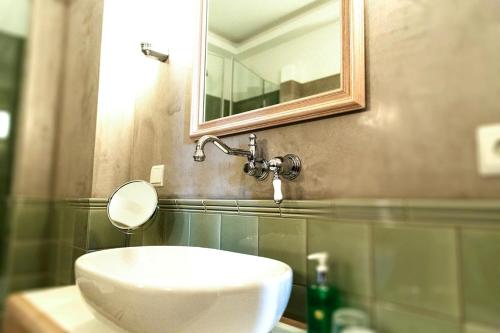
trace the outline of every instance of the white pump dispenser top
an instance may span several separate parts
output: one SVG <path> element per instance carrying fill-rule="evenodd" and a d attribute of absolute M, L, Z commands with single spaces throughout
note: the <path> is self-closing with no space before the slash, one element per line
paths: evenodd
<path fill-rule="evenodd" d="M 315 260 L 319 263 L 316 267 L 317 277 L 317 282 L 318 284 L 322 284 L 326 283 L 326 277 L 328 270 L 329 269 L 327 264 L 328 260 L 328 253 L 326 252 L 320 252 L 308 255 L 308 260 Z"/>

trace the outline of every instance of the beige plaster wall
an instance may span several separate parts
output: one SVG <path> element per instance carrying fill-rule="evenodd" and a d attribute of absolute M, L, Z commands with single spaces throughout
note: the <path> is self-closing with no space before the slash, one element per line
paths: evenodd
<path fill-rule="evenodd" d="M 108 0 L 104 2 L 100 58 L 99 83 L 96 125 L 96 135 L 94 153 L 92 188 L 92 197 L 101 193 L 106 194 L 114 185 L 126 182 L 130 177 L 130 161 L 133 133 L 136 86 L 138 77 L 136 74 L 140 66 L 140 61 L 144 60 L 139 47 L 141 40 L 136 36 L 138 25 L 129 23 L 134 19 L 136 1 L 125 0 Z"/>
<path fill-rule="evenodd" d="M 296 152 L 305 164 L 300 179 L 284 186 L 285 198 L 312 199 L 345 197 L 500 198 L 500 178 L 484 179 L 478 176 L 476 169 L 475 130 L 478 125 L 500 121 L 499 100 L 500 76 L 500 48 L 497 42 L 500 29 L 500 4 L 493 0 L 452 1 L 366 1 L 367 98 L 368 106 L 365 111 L 256 132 L 270 156 Z M 185 54 L 192 45 L 174 37 L 171 43 L 172 57 L 170 65 L 160 66 L 154 86 L 139 94 L 136 105 L 131 178 L 148 179 L 151 165 L 166 164 L 166 186 L 158 191 L 164 197 L 246 198 L 272 198 L 270 179 L 264 185 L 241 173 L 243 159 L 226 156 L 212 147 L 208 149 L 205 163 L 193 163 L 192 156 L 194 146 L 188 135 L 191 66 L 184 63 L 175 53 Z M 246 146 L 247 133 L 226 138 L 231 146 Z M 190 29 L 195 23 L 186 16 L 175 29 L 181 34 Z M 111 187 L 94 193 L 106 197 Z M 172 5 L 171 15 L 180 15 Z"/>
<path fill-rule="evenodd" d="M 366 1 L 367 108 L 363 111 L 256 132 L 269 157 L 294 152 L 303 159 L 304 169 L 298 180 L 284 185 L 285 198 L 312 199 L 347 197 L 500 198 L 500 178 L 479 178 L 476 169 L 474 130 L 481 124 L 499 122 L 500 48 L 496 42 L 500 29 L 500 4 L 493 0 L 407 2 L 398 0 Z M 54 194 L 58 197 L 107 197 L 117 185 L 128 179 L 148 179 L 151 165 L 166 164 L 166 186 L 158 190 L 163 197 L 246 198 L 272 198 L 271 180 L 260 183 L 242 173 L 243 159 L 224 155 L 213 147 L 207 147 L 207 160 L 203 163 L 192 162 L 194 142 L 188 138 L 191 89 L 192 54 L 195 28 L 193 2 L 149 1 L 140 6 L 141 12 L 119 11 L 120 21 L 110 26 L 119 27 L 125 22 L 137 22 L 138 17 L 150 17 L 146 26 L 138 24 L 127 30 L 132 38 L 121 38 L 120 29 L 109 31 L 109 17 L 102 0 L 74 0 L 69 3 L 67 36 L 58 127 Z M 143 37 L 168 44 L 171 55 L 170 64 L 161 64 L 145 57 L 138 58 L 131 42 Z M 26 149 L 19 163 L 28 175 L 35 159 L 46 170 L 44 157 L 52 155 L 52 150 Z M 30 142 L 54 140 L 50 123 L 46 130 L 29 131 Z M 47 178 L 33 176 L 33 180 L 20 181 L 16 192 L 30 193 L 34 181 L 51 184 Z M 231 146 L 246 146 L 248 133 L 225 138 Z M 112 53 L 114 48 L 127 53 L 128 65 L 113 61 Z M 160 10 L 154 7 L 155 3 L 167 8 Z"/>
<path fill-rule="evenodd" d="M 74 0 L 69 3 L 67 18 L 66 37 L 66 47 L 64 55 L 64 72 L 61 93 L 61 106 L 59 115 L 58 142 L 55 173 L 55 189 L 54 196 L 59 197 L 90 197 L 92 192 L 97 105 L 98 101 L 100 50 L 103 10 L 103 0 Z"/>
<path fill-rule="evenodd" d="M 68 198 L 89 197 L 93 196 L 93 188 L 112 187 L 129 179 L 129 167 L 126 161 L 130 160 L 133 130 L 130 126 L 134 124 L 135 80 L 130 69 L 135 67 L 130 60 L 141 58 L 138 46 L 139 42 L 131 44 L 130 35 L 135 27 L 128 22 L 114 20 L 111 14 L 104 20 L 104 7 L 106 3 L 108 14 L 120 13 L 130 1 L 112 0 L 34 0 L 33 21 L 28 52 L 23 101 L 22 119 L 19 125 L 21 134 L 16 154 L 15 182 L 13 195 L 34 198 Z M 107 23 L 103 33 L 103 22 Z"/>
<path fill-rule="evenodd" d="M 57 124 L 60 95 L 59 91 L 62 77 L 62 62 L 64 57 L 65 37 L 64 33 L 66 21 L 67 8 L 65 2 L 60 0 L 33 0 L 32 5 L 30 30 L 26 52 L 21 102 L 21 107 L 15 155 L 13 190 L 13 195 L 44 199 L 48 198 L 52 195 L 54 158 L 57 135 Z"/>

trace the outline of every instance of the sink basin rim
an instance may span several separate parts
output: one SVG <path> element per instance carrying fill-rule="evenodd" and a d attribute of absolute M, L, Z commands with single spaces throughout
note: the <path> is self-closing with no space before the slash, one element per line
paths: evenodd
<path fill-rule="evenodd" d="M 244 254 L 221 250 L 198 247 L 178 246 L 161 246 L 145 246 L 109 249 L 86 254 L 78 258 L 75 262 L 75 269 L 77 280 L 80 275 L 77 271 L 83 270 L 103 280 L 113 284 L 118 284 L 125 287 L 139 288 L 144 292 L 158 292 L 158 290 L 167 291 L 173 290 L 188 293 L 212 293 L 216 290 L 222 290 L 226 292 L 240 291 L 264 285 L 271 281 L 281 281 L 288 278 L 293 279 L 293 272 L 290 266 L 280 261 L 274 259 Z M 191 251 L 195 251 L 200 250 L 204 252 L 209 251 L 218 252 L 222 252 L 230 255 L 252 257 L 252 259 L 275 264 L 282 267 L 281 271 L 273 275 L 267 275 L 265 279 L 267 283 L 257 277 L 233 284 L 222 281 L 218 284 L 205 285 L 201 284 L 195 285 L 191 284 L 179 285 L 174 284 L 168 285 L 164 285 L 149 283 L 142 283 L 134 280 L 128 277 L 116 277 L 111 275 L 107 272 L 103 272 L 94 267 L 89 267 L 85 261 L 91 260 L 96 256 L 101 256 L 103 251 L 107 253 L 128 251 L 125 249 L 136 249 L 139 248 L 146 248 L 148 249 L 161 248 L 179 249 Z"/>

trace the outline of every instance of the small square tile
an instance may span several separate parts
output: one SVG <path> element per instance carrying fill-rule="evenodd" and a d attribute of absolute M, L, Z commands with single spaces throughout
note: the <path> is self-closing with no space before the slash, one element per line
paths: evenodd
<path fill-rule="evenodd" d="M 142 228 L 142 233 L 143 235 L 142 242 L 144 246 L 164 245 L 164 212 L 158 211 L 152 221 L 149 222 L 146 226 Z"/>
<path fill-rule="evenodd" d="M 16 275 L 31 274 L 35 274 L 48 271 L 50 244 L 46 242 L 37 242 L 35 243 L 23 243 L 12 246 L 9 253 L 9 257 L 12 263 L 12 274 Z"/>
<path fill-rule="evenodd" d="M 378 304 L 375 308 L 375 316 L 376 320 L 375 325 L 377 332 L 390 333 L 461 333 L 460 326 L 458 321 L 445 320 L 438 316 L 432 316 L 429 314 L 418 313 L 409 311 L 400 307 L 389 305 L 382 305 Z"/>
<path fill-rule="evenodd" d="M 4 305 L 4 300 L 6 297 L 8 293 L 7 279 L 6 278 L 2 276 L 0 279 L 0 312 L 2 312 Z"/>
<path fill-rule="evenodd" d="M 141 229 L 137 229 L 139 230 L 135 230 L 130 236 L 129 246 L 132 247 L 141 246 L 145 245 L 143 243 L 143 230 Z"/>
<path fill-rule="evenodd" d="M 458 278 L 456 234 L 452 228 L 424 227 L 406 227 L 384 226 L 374 228 L 375 270 L 375 281 L 376 297 L 384 301 L 413 306 L 455 317 L 459 316 Z"/>
<path fill-rule="evenodd" d="M 258 255 L 258 217 L 248 216 L 244 216 L 222 215 L 221 236 L 221 249 L 224 250 L 247 254 L 254 255 Z"/>
<path fill-rule="evenodd" d="M 89 210 L 84 208 L 79 208 L 75 210 L 75 216 L 73 230 L 73 240 L 72 245 L 81 248 L 86 248 L 87 245 L 88 227 Z"/>
<path fill-rule="evenodd" d="M 190 213 L 190 246 L 211 248 L 218 249 L 220 248 L 220 232 L 221 216 L 218 214 L 212 214 Z"/>
<path fill-rule="evenodd" d="M 48 265 L 48 272 L 51 278 L 53 279 L 55 278 L 57 274 L 58 264 L 58 242 L 54 240 L 50 240 L 49 243 Z"/>
<path fill-rule="evenodd" d="M 74 247 L 73 248 L 71 262 L 70 270 L 71 274 L 70 276 L 71 278 L 71 283 L 75 283 L 75 263 L 78 258 L 86 254 L 87 253 L 86 250 Z"/>
<path fill-rule="evenodd" d="M 498 333 L 500 332 L 500 328 L 498 327 L 492 327 L 481 324 L 471 323 L 465 323 L 463 333 Z"/>
<path fill-rule="evenodd" d="M 36 241 L 46 239 L 49 237 L 50 229 L 49 219 L 50 209 L 50 202 L 30 203 L 21 202 L 16 204 L 15 204 L 10 214 L 10 221 L 12 230 L 14 231 L 11 237 L 18 241 Z"/>
<path fill-rule="evenodd" d="M 185 212 L 166 212 L 164 216 L 164 239 L 166 245 L 179 246 L 189 246 L 189 241 L 190 229 L 189 214 Z"/>
<path fill-rule="evenodd" d="M 284 316 L 302 322 L 306 322 L 307 312 L 306 313 L 307 297 L 307 289 L 305 286 L 297 285 L 292 285 L 292 291 Z"/>
<path fill-rule="evenodd" d="M 18 276 L 14 276 L 10 278 L 9 293 L 11 293 L 47 287 L 50 285 L 50 280 L 48 274 L 42 273 L 43 274 L 38 274 Z"/>
<path fill-rule="evenodd" d="M 73 246 L 69 244 L 65 243 L 60 243 L 58 250 L 58 264 L 57 275 L 56 279 L 58 285 L 66 285 L 71 284 L 73 274 L 72 269 L 73 271 Z"/>
<path fill-rule="evenodd" d="M 88 245 L 87 249 L 90 250 L 123 247 L 125 244 L 125 234 L 112 225 L 107 216 L 105 209 L 90 209 L 89 213 L 88 240 Z"/>
<path fill-rule="evenodd" d="M 341 302 L 340 300 L 341 307 L 345 307 L 352 308 L 362 311 L 367 315 L 371 324 L 373 321 L 373 304 L 372 298 L 355 295 L 351 294 L 341 293 Z"/>
<path fill-rule="evenodd" d="M 307 236 L 308 238 L 308 254 L 325 251 L 329 254 L 329 265 L 330 269 L 329 280 L 335 284 L 341 291 L 355 294 L 363 296 L 372 296 L 370 280 L 371 272 L 371 248 L 370 229 L 369 225 L 361 223 L 346 223 L 321 220 L 309 220 Z M 316 273 L 315 269 L 317 262 L 308 262 L 309 281 L 314 281 Z"/>
<path fill-rule="evenodd" d="M 54 203 L 52 206 L 49 219 L 49 226 L 50 224 L 48 238 L 46 239 L 53 240 L 59 240 L 60 232 L 60 225 L 62 220 L 61 215 L 61 207 L 60 209 L 61 204 L 59 203 Z"/>
<path fill-rule="evenodd" d="M 500 230 L 484 230 L 462 229 L 462 256 L 463 260 L 462 271 L 464 289 L 465 309 L 465 314 L 467 321 L 483 323 L 491 325 L 500 328 Z"/>
<path fill-rule="evenodd" d="M 258 250 L 259 256 L 266 257 L 282 261 L 290 265 L 294 273 L 294 284 L 306 285 L 306 221 L 302 219 L 281 218 L 267 217 L 259 218 L 258 237 L 259 248 Z"/>
<path fill-rule="evenodd" d="M 76 219 L 76 215 L 77 207 L 70 205 L 66 205 L 61 213 L 59 240 L 60 240 L 69 244 L 72 244 L 74 240 L 74 234 Z"/>
<path fill-rule="evenodd" d="M 0 237 L 0 277 L 3 277 L 7 269 L 7 259 L 8 241 L 9 240 L 2 237 Z"/>
<path fill-rule="evenodd" d="M 72 267 L 74 270 L 74 264 L 77 259 L 82 256 L 86 254 L 87 252 L 86 250 L 75 247 L 73 247 L 72 258 Z"/>

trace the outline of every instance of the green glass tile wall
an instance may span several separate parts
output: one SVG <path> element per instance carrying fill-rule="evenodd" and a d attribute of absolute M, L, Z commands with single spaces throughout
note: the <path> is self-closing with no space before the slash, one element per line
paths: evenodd
<path fill-rule="evenodd" d="M 189 245 L 192 246 L 220 249 L 220 232 L 221 218 L 220 214 L 207 214 L 191 213 L 190 216 L 190 232 Z"/>
<path fill-rule="evenodd" d="M 293 291 L 286 314 L 294 319 L 305 320 L 306 283 L 313 277 L 313 267 L 306 262 L 307 254 L 318 251 L 330 252 L 331 279 L 341 290 L 345 305 L 362 309 L 368 313 L 375 328 L 384 333 L 459 332 L 497 332 L 500 328 L 499 316 L 500 272 L 498 264 L 500 256 L 500 202 L 415 201 L 387 200 L 289 201 L 280 207 L 269 201 L 204 200 L 181 199 L 177 200 L 161 200 L 159 213 L 149 227 L 133 235 L 131 245 L 184 245 L 208 247 L 275 258 L 291 264 L 295 271 Z M 49 252 L 50 279 L 57 284 L 73 283 L 73 262 L 81 255 L 90 251 L 125 246 L 125 236 L 110 227 L 105 211 L 106 201 L 93 199 L 54 203 L 51 225 L 45 232 L 40 226 L 33 230 L 20 232 L 23 238 L 39 235 L 57 235 Z M 42 279 L 26 278 L 27 284 L 44 284 Z"/>
<path fill-rule="evenodd" d="M 398 304 L 402 304 L 435 312 L 455 318 L 459 317 L 459 294 L 457 268 L 458 264 L 456 238 L 455 230 L 451 228 L 439 227 L 418 227 L 396 226 L 378 226 L 374 228 L 375 291 L 378 299 Z"/>
<path fill-rule="evenodd" d="M 164 240 L 163 244 L 167 244 L 179 246 L 185 246 L 189 245 L 190 234 L 189 217 L 188 213 L 182 212 L 166 212 L 164 216 Z"/>
<path fill-rule="evenodd" d="M 258 217 L 248 216 L 222 215 L 221 234 L 221 249 L 224 250 L 253 255 L 258 255 Z"/>
<path fill-rule="evenodd" d="M 295 284 L 306 285 L 306 220 L 302 219 L 293 219 L 279 218 L 263 217 L 259 219 L 259 231 L 258 235 L 259 241 L 259 255 L 279 260 L 286 263 L 292 268 L 294 273 L 293 278 Z"/>
<path fill-rule="evenodd" d="M 330 254 L 329 258 L 330 274 L 334 278 L 336 285 L 349 294 L 356 295 L 363 297 L 369 297 L 373 296 L 370 276 L 371 270 L 370 243 L 370 226 L 366 223 L 351 223 L 339 221 L 324 220 L 313 220 L 308 223 L 307 241 L 308 247 L 308 253 L 313 253 L 321 251 L 326 251 Z M 313 265 L 309 265 L 308 275 L 310 281 L 315 275 L 315 270 Z"/>
<path fill-rule="evenodd" d="M 377 304 L 375 311 L 375 317 L 377 321 L 377 327 L 380 332 L 389 333 L 416 332 L 435 333 L 461 333 L 460 325 L 458 321 L 448 319 L 437 316 L 422 314 L 417 311 L 405 309 L 394 305 L 387 305 Z"/>
<path fill-rule="evenodd" d="M 5 260 L 5 274 L 3 278 L 4 283 L 0 295 L 2 302 L 7 294 L 21 290 L 42 287 L 51 285 L 50 270 L 50 264 L 51 250 L 56 239 L 55 225 L 50 222 L 51 206 L 51 202 L 47 201 L 39 201 L 20 199 L 8 201 L 8 219 L 9 223 L 8 254 L 7 260 Z"/>
<path fill-rule="evenodd" d="M 463 257 L 463 263 L 462 270 L 465 304 L 465 316 L 468 321 L 488 324 L 496 327 L 500 327 L 500 230 L 480 229 L 474 229 L 468 228 L 463 230 L 461 241 Z"/>
<path fill-rule="evenodd" d="M 51 260 L 54 264 L 52 265 L 51 276 L 54 285 L 65 285 L 74 283 L 74 261 L 80 256 L 86 253 L 109 248 L 124 247 L 126 240 L 125 235 L 112 226 L 107 217 L 106 208 L 106 202 L 102 200 L 83 199 L 74 201 L 58 202 L 54 204 L 53 220 L 51 221 L 58 227 L 58 235 L 57 240 L 51 253 Z M 139 245 L 143 243 L 142 240 L 137 241 L 137 234 L 131 243 Z"/>

